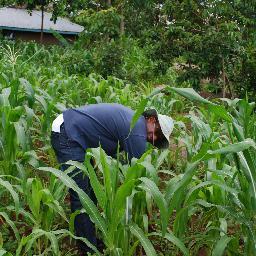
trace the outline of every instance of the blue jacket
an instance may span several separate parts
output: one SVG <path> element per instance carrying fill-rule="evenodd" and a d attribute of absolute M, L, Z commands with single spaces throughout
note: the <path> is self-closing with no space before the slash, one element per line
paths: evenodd
<path fill-rule="evenodd" d="M 120 151 L 123 150 L 128 153 L 129 160 L 133 157 L 138 158 L 145 152 L 147 139 L 146 124 L 145 118 L 142 115 L 129 135 L 131 121 L 134 114 L 134 111 L 120 104 L 113 104 L 103 103 L 99 104 L 86 105 L 82 107 L 73 109 L 68 109 L 63 113 L 65 129 L 68 136 L 72 139 L 80 144 L 84 149 L 89 148 L 93 148 L 101 146 L 108 155 L 115 156 L 117 152 L 118 142 L 120 146 Z"/>

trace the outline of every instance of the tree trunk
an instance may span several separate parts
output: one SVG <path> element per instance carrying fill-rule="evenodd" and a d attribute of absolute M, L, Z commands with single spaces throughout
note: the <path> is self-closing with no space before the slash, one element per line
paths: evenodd
<path fill-rule="evenodd" d="M 41 45 L 43 42 L 43 35 L 44 21 L 44 5 L 42 5 L 41 8 L 41 28 L 40 41 Z"/>
<path fill-rule="evenodd" d="M 222 97 L 225 98 L 226 96 L 226 79 L 224 65 L 224 58 L 222 58 L 222 76 L 223 84 Z"/>
<path fill-rule="evenodd" d="M 123 9 L 123 5 L 121 8 L 121 15 L 120 28 L 120 32 L 121 36 L 124 35 L 125 29 L 124 14 Z"/>
<path fill-rule="evenodd" d="M 107 5 L 110 6 L 112 5 L 111 0 L 107 0 Z"/>

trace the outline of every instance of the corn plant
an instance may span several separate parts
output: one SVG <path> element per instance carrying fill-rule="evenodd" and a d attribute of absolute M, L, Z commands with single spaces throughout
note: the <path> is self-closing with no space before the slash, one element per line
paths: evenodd
<path fill-rule="evenodd" d="M 5 47 L 1 46 L 0 47 L 1 52 L 4 56 L 4 58 L 3 58 L 7 63 L 8 64 L 12 66 L 13 69 L 14 67 L 17 63 L 18 58 L 21 56 L 19 50 L 15 51 L 14 45 L 11 47 L 8 43 Z"/>
<path fill-rule="evenodd" d="M 188 149 L 188 160 L 192 162 L 192 167 L 185 170 L 184 175 L 172 178 L 167 186 L 166 191 L 165 198 L 150 180 L 143 180 L 142 186 L 147 190 L 151 187 L 155 187 L 153 196 L 158 203 L 161 216 L 167 216 L 162 223 L 162 235 L 165 235 L 166 223 L 175 209 L 175 219 L 173 225 L 174 234 L 180 238 L 184 238 L 184 236 L 187 232 L 187 225 L 190 218 L 199 214 L 200 209 L 204 208 L 203 218 L 207 217 L 207 212 L 213 216 L 205 219 L 208 228 L 202 238 L 209 237 L 200 244 L 208 246 L 214 255 L 223 254 L 226 248 L 234 253 L 234 244 L 238 250 L 240 236 L 229 236 L 227 228 L 229 220 L 239 224 L 243 234 L 244 250 L 249 256 L 255 254 L 255 228 L 253 219 L 255 218 L 255 156 L 255 141 L 252 139 L 246 139 L 249 135 L 248 131 L 255 132 L 255 121 L 252 113 L 254 105 L 244 101 L 237 100 L 233 102 L 227 102 L 234 108 L 228 111 L 222 106 L 204 99 L 193 90 L 189 89 L 169 87 L 167 88 L 161 88 L 161 92 L 169 90 L 198 103 L 207 105 L 207 109 L 202 107 L 200 111 L 195 108 L 194 114 L 192 111 L 188 117 L 191 121 L 192 125 L 192 132 L 186 135 L 182 138 Z M 148 102 L 150 97 L 143 100 L 134 116 L 131 126 L 132 127 Z M 194 175 L 197 173 L 206 176 L 203 182 Z M 220 173 L 222 168 L 227 172 Z M 200 235 L 196 242 L 200 243 Z M 223 153 L 228 155 L 223 158 Z M 248 120 L 252 118 L 252 123 Z M 255 138 L 254 134 L 250 137 Z M 196 166 L 200 166 L 199 170 Z"/>
<path fill-rule="evenodd" d="M 218 221 L 211 224 L 208 228 L 209 243 L 212 248 L 212 253 L 216 255 L 217 250 L 222 253 L 227 245 L 229 250 L 235 252 L 234 245 L 238 250 L 240 236 L 234 235 L 230 237 L 227 232 L 228 222 L 232 221 L 240 226 L 244 243 L 244 250 L 248 256 L 255 254 L 255 228 L 254 224 L 255 212 L 255 165 L 254 161 L 255 151 L 255 144 L 254 135 L 250 136 L 249 131 L 253 132 L 255 128 L 255 120 L 252 114 L 254 103 L 250 104 L 244 100 L 236 100 L 236 105 L 233 101 L 233 109 L 231 108 L 229 112 L 222 107 L 211 104 L 209 110 L 202 108 L 203 113 L 199 113 L 199 117 L 195 115 L 190 116 L 192 122 L 195 126 L 192 135 L 192 141 L 187 144 L 191 153 L 193 161 L 195 161 L 202 157 L 205 168 L 205 181 L 195 180 L 195 187 L 191 187 L 190 191 L 183 205 L 184 208 L 178 214 L 174 223 L 175 233 L 180 236 L 185 230 L 184 222 L 188 221 L 189 205 L 193 207 L 198 204 L 202 207 L 209 210 Z M 213 230 L 214 226 L 220 230 L 217 232 Z M 192 94 L 193 98 L 197 94 Z M 188 94 L 187 97 L 192 96 Z"/>
<path fill-rule="evenodd" d="M 5 226 L 8 225 L 13 232 L 16 238 L 16 255 L 32 255 L 36 252 L 51 255 L 59 255 L 59 246 L 58 240 L 65 236 L 70 235 L 68 231 L 64 229 L 59 229 L 58 225 L 55 224 L 57 215 L 66 221 L 67 221 L 66 215 L 62 206 L 66 193 L 62 193 L 65 191 L 63 184 L 57 182 L 56 178 L 52 175 L 48 189 L 44 186 L 39 178 L 30 178 L 27 180 L 16 178 L 9 175 L 0 175 L 0 192 L 1 197 L 0 214 L 1 221 Z M 7 243 L 5 235 L 2 234 L 3 240 Z M 12 180 L 16 185 L 11 184 L 7 179 Z M 7 190 L 12 197 L 5 195 Z M 3 251 L 4 244 L 1 245 Z M 13 242 L 10 246 L 14 246 Z"/>
<path fill-rule="evenodd" d="M 61 179 L 64 184 L 78 193 L 81 201 L 84 208 L 100 231 L 100 234 L 106 246 L 105 255 L 133 255 L 139 243 L 142 245 L 147 255 L 156 255 L 156 252 L 148 237 L 151 236 L 160 236 L 161 233 L 147 234 L 148 227 L 144 228 L 146 223 L 136 219 L 136 216 L 146 214 L 147 204 L 145 198 L 145 192 L 149 192 L 159 204 L 156 186 L 148 177 L 152 177 L 152 172 L 156 171 L 154 168 L 150 170 L 147 156 L 151 151 L 144 154 L 141 159 L 135 161 L 130 165 L 121 165 L 119 161 L 107 157 L 101 148 L 99 153 L 97 150 L 87 151 L 86 157 L 84 165 L 71 161 L 67 164 L 72 164 L 84 171 L 85 175 L 88 175 L 99 205 L 99 210 L 96 206 L 83 191 L 77 187 L 73 180 L 59 170 L 47 167 L 41 167 L 40 170 L 51 172 Z M 173 242 L 184 250 L 186 255 L 188 254 L 184 245 L 171 233 L 166 234 L 167 222 L 167 216 L 163 214 L 162 221 L 164 236 L 169 240 Z M 93 155 L 96 162 L 96 166 L 99 170 L 99 174 L 97 175 L 92 165 L 90 160 Z M 160 206 L 161 212 L 166 210 L 160 202 Z M 95 250 L 96 254 L 100 253 Z M 94 249 L 92 245 L 89 246 Z"/>
<path fill-rule="evenodd" d="M 35 115 L 32 109 L 27 105 L 22 105 L 27 101 L 23 99 L 27 99 L 31 96 L 26 96 L 26 89 L 18 80 L 14 80 L 11 84 L 12 87 L 2 88 L 0 96 L 0 110 L 2 120 L 1 125 L 0 133 L 1 153 L 1 160 L 2 170 L 7 174 L 11 174 L 12 170 L 16 164 L 20 153 L 23 155 L 31 150 L 30 144 L 31 145 L 30 137 L 28 135 L 28 126 L 31 125 L 32 119 Z M 20 87 L 24 89 L 25 93 L 23 91 Z"/>

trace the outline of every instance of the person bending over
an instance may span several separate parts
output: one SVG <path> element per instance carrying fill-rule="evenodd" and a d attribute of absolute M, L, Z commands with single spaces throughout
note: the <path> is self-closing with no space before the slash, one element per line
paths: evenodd
<path fill-rule="evenodd" d="M 140 158 L 146 149 L 146 143 L 148 142 L 159 148 L 168 148 L 170 135 L 173 129 L 173 122 L 172 118 L 165 115 L 158 114 L 154 108 L 146 111 L 140 116 L 131 132 L 130 131 L 131 122 L 135 112 L 129 108 L 119 104 L 102 103 L 100 104 L 94 104 L 66 110 L 55 119 L 52 124 L 51 143 L 63 171 L 69 167 L 64 163 L 70 160 L 84 162 L 85 156 L 85 152 L 87 148 L 96 148 L 101 146 L 108 156 L 115 157 L 119 146 L 119 151 L 125 151 L 128 155 L 130 161 L 133 157 Z M 91 243 L 97 247 L 97 243 L 94 225 L 86 213 L 81 213 L 75 217 L 75 223 L 74 223 L 76 235 L 87 238 Z M 85 191 L 92 200 L 96 203 L 96 199 L 90 184 L 89 178 L 85 176 L 76 168 L 72 173 L 72 177 L 78 186 Z M 82 205 L 76 192 L 70 189 L 71 213 L 81 209 Z M 79 242 L 80 250 L 85 253 L 92 251 L 84 243 Z"/>

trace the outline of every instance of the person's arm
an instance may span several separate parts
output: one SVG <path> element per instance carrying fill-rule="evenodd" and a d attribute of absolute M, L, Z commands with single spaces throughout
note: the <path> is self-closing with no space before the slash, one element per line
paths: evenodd
<path fill-rule="evenodd" d="M 146 149 L 146 139 L 144 136 L 136 135 L 130 135 L 129 137 L 124 140 L 124 151 L 129 154 L 128 155 L 129 161 L 134 157 L 136 158 L 140 158 L 144 153 Z"/>

